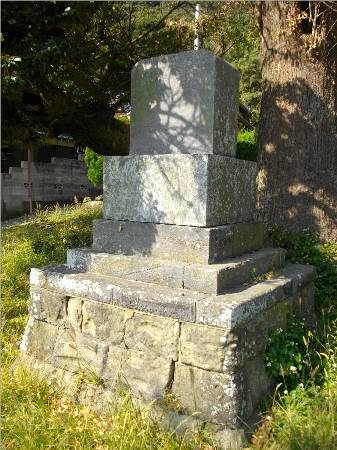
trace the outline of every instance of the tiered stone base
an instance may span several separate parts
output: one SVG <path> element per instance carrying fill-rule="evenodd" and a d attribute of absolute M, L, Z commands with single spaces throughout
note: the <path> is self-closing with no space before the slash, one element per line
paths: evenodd
<path fill-rule="evenodd" d="M 263 227 L 255 222 L 255 195 L 256 163 L 235 159 L 239 75 L 235 69 L 209 52 L 201 50 L 151 59 L 138 63 L 132 73 L 132 111 L 130 156 L 104 158 L 104 220 L 94 222 L 93 249 L 69 250 L 67 265 L 32 270 L 30 316 L 22 344 L 22 351 L 39 367 L 68 385 L 75 384 L 77 398 L 81 401 L 93 400 L 95 406 L 107 404 L 121 387 L 130 391 L 135 401 L 150 404 L 166 425 L 175 429 L 199 427 L 204 423 L 223 448 L 239 448 L 243 445 L 245 431 L 255 420 L 260 400 L 270 391 L 270 382 L 264 369 L 264 354 L 270 329 L 286 326 L 290 312 L 311 324 L 314 318 L 313 297 L 314 270 L 311 266 L 289 265 L 284 267 L 284 251 L 280 249 L 263 249 Z"/>
<path fill-rule="evenodd" d="M 161 414 L 166 425 L 176 429 L 206 424 L 215 439 L 225 448 L 238 448 L 243 445 L 244 431 L 248 425 L 254 423 L 260 400 L 270 392 L 270 381 L 266 375 L 263 360 L 269 332 L 272 328 L 286 327 L 290 312 L 312 324 L 314 317 L 313 294 L 314 269 L 310 266 L 294 265 L 283 266 L 284 255 L 280 249 L 267 249 L 211 265 L 170 261 L 150 257 L 120 256 L 84 249 L 68 251 L 68 265 L 31 270 L 31 285 L 30 317 L 22 343 L 22 350 L 39 368 L 69 384 L 76 384 L 76 396 L 82 401 L 92 401 L 96 407 L 107 405 L 120 388 L 130 390 L 135 400 L 144 403 L 154 402 L 153 409 Z M 272 270 L 267 278 L 259 274 Z M 233 289 L 232 278 L 239 287 Z"/>

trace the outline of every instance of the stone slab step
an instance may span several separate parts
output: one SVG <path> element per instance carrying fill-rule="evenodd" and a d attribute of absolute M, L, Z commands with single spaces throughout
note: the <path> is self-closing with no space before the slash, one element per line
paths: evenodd
<path fill-rule="evenodd" d="M 194 264 L 148 257 L 114 255 L 107 253 L 94 252 L 89 248 L 67 250 L 67 264 L 70 268 L 81 271 L 86 271 L 123 278 L 130 280 L 140 281 L 189 290 L 210 294 L 221 294 L 232 288 L 254 280 L 254 278 L 271 270 L 277 270 L 284 265 L 285 250 L 276 248 L 268 248 L 246 255 L 230 259 L 223 263 L 210 265 L 204 264 Z"/>
<path fill-rule="evenodd" d="M 162 224 L 96 219 L 93 223 L 93 249 L 97 251 L 126 255 L 152 256 L 157 258 L 197 263 L 211 264 L 224 261 L 224 259 L 234 257 L 263 248 L 264 236 L 264 228 L 262 223 L 238 223 L 213 227 L 196 227 Z"/>
<path fill-rule="evenodd" d="M 308 265 L 288 265 L 274 278 L 238 289 L 226 294 L 217 296 L 207 295 L 181 289 L 160 286 L 153 284 L 87 272 L 83 273 L 77 272 L 64 265 L 31 270 L 30 283 L 33 288 L 39 287 L 71 297 L 80 297 L 141 311 L 161 316 L 175 318 L 183 321 L 200 323 L 228 329 L 244 324 L 261 311 L 269 308 L 281 301 L 297 293 L 299 288 L 313 280 L 315 276 L 315 268 Z"/>

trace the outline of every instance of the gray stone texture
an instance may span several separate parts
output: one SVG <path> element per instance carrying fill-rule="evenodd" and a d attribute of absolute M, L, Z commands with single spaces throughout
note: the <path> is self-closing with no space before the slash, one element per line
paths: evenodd
<path fill-rule="evenodd" d="M 58 333 L 58 328 L 54 325 L 36 319 L 32 317 L 30 317 L 27 323 L 20 347 L 21 351 L 31 355 L 38 360 L 44 361 L 47 360 L 47 363 L 52 354 L 54 348 Z"/>
<path fill-rule="evenodd" d="M 114 302 L 120 306 L 137 310 L 165 317 L 169 317 L 185 321 L 195 321 L 195 304 L 202 299 L 204 295 L 192 292 L 185 292 L 181 289 L 176 289 L 165 287 L 127 280 L 121 280 L 124 284 L 123 288 L 115 291 Z"/>
<path fill-rule="evenodd" d="M 109 388 L 118 389 L 122 375 L 122 369 L 121 371 L 123 359 L 125 355 L 125 349 L 119 346 L 109 346 L 108 352 L 104 368 L 102 372 L 102 378 L 104 385 Z"/>
<path fill-rule="evenodd" d="M 97 377 L 101 376 L 108 351 L 108 346 L 106 343 L 92 337 L 86 336 L 71 328 L 69 329 L 61 329 L 58 335 L 53 352 L 49 361 L 51 363 L 55 366 L 74 373 L 82 372 L 91 373 Z"/>
<path fill-rule="evenodd" d="M 77 331 L 77 332 L 82 330 L 83 326 L 83 318 L 82 309 L 84 300 L 82 298 L 76 297 L 71 297 L 73 298 L 69 298 L 67 305 L 67 315 L 66 324 L 65 324 L 67 328 L 71 327 L 72 329 Z"/>
<path fill-rule="evenodd" d="M 49 204 L 50 202 L 63 201 L 68 202 L 73 200 L 75 196 L 80 200 L 87 196 L 95 196 L 101 191 L 101 187 L 94 189 L 87 177 L 87 169 L 83 159 L 75 159 L 59 158 L 53 157 L 50 162 L 32 162 L 31 167 L 32 193 L 33 201 L 42 204 Z M 1 177 L 1 183 L 2 199 L 4 207 L 3 216 L 8 217 L 13 217 L 29 211 L 28 161 L 21 161 L 21 167 L 9 167 L 9 173 L 3 173 Z"/>
<path fill-rule="evenodd" d="M 220 264 L 209 265 L 205 264 L 196 264 L 165 260 L 149 257 L 111 255 L 113 254 L 94 252 L 89 249 L 74 249 L 68 251 L 67 266 L 73 269 L 102 274 L 132 280 L 172 287 L 213 294 L 220 294 L 231 288 L 250 282 L 256 277 L 272 270 L 277 270 L 283 267 L 285 253 L 283 249 L 270 248 L 257 251 L 252 254 L 229 259 Z"/>
<path fill-rule="evenodd" d="M 246 398 L 248 399 L 249 405 L 247 405 L 252 411 L 256 411 L 262 398 L 266 398 L 271 391 L 272 385 L 272 381 L 267 375 L 265 366 L 264 361 L 264 354 L 260 354 L 252 360 L 247 360 L 244 369 L 245 373 L 244 376 L 246 384 Z"/>
<path fill-rule="evenodd" d="M 108 252 L 116 254 L 150 256 L 163 259 L 206 264 L 221 262 L 226 258 L 238 256 L 262 248 L 264 238 L 263 225 L 259 223 L 240 223 L 215 227 L 195 227 L 137 222 L 130 222 L 99 219 L 93 221 L 93 250 L 101 252 Z"/>
<path fill-rule="evenodd" d="M 97 274 L 80 273 L 72 271 L 65 264 L 53 267 L 36 268 L 31 269 L 30 276 L 30 285 L 36 287 L 45 288 L 62 292 L 68 296 L 72 296 L 87 297 L 91 299 L 109 303 L 112 303 L 112 289 L 113 287 L 108 278 Z"/>
<path fill-rule="evenodd" d="M 271 386 L 263 364 L 263 353 L 268 340 L 268 334 L 271 329 L 287 326 L 288 313 L 302 314 L 307 308 L 312 315 L 312 294 L 314 271 L 310 266 L 289 265 L 285 267 L 278 276 L 224 295 L 202 297 L 191 295 L 190 300 L 198 312 L 201 305 L 208 310 L 209 323 L 191 323 L 199 320 L 201 316 L 171 318 L 162 316 L 167 310 L 175 317 L 180 314 L 165 307 L 154 315 L 158 308 L 157 300 L 163 293 L 163 287 L 114 277 L 106 277 L 88 273 L 96 283 L 110 282 L 109 299 L 115 303 L 106 303 L 104 299 L 86 291 L 96 299 L 69 296 L 69 285 L 60 278 L 69 276 L 69 268 L 49 268 L 34 272 L 32 292 L 44 294 L 36 297 L 39 319 L 30 317 L 21 348 L 43 367 L 48 366 L 50 373 L 59 374 L 61 381 L 70 384 L 68 373 L 85 384 L 75 384 L 76 400 L 86 402 L 93 401 L 96 409 L 111 400 L 113 393 L 120 388 L 130 390 L 134 398 L 146 403 L 155 401 L 159 408 L 175 412 L 175 424 L 191 415 L 199 421 L 207 424 L 220 442 L 227 442 L 228 431 L 242 428 L 242 422 L 251 423 L 254 419 L 261 398 L 269 394 Z M 184 291 L 172 288 L 165 290 L 166 303 L 173 297 L 178 310 L 178 301 L 186 296 L 176 296 Z M 43 308 L 48 296 L 49 278 L 53 281 L 53 307 Z M 123 299 L 124 294 L 132 306 L 121 307 L 116 301 Z M 81 273 L 72 273 L 72 279 L 81 283 Z M 138 308 L 149 308 L 150 312 L 137 312 Z M 64 309 L 64 297 L 68 306 Z M 38 282 L 47 287 L 38 287 Z M 55 325 L 49 322 L 56 318 Z"/>
<path fill-rule="evenodd" d="M 289 297 L 296 303 L 297 310 L 303 311 L 306 300 L 309 306 L 310 315 L 313 310 L 313 299 L 310 289 L 298 299 L 300 290 L 315 279 L 315 269 L 308 265 L 287 265 L 275 277 L 253 284 L 249 284 L 225 294 L 219 295 L 204 294 L 184 289 L 178 289 L 110 276 L 106 276 L 88 272 L 69 274 L 70 269 L 63 266 L 40 269 L 33 269 L 31 278 L 35 287 L 42 287 L 55 290 L 61 294 L 68 296 L 85 296 L 78 293 L 84 293 L 87 298 L 98 301 L 166 317 L 218 327 L 232 329 L 254 318 L 263 311 L 272 307 Z M 88 280 L 91 280 L 90 289 L 88 289 Z"/>
<path fill-rule="evenodd" d="M 132 70 L 131 89 L 131 102 L 132 106 L 130 138 L 130 154 L 196 153 L 211 153 L 231 156 L 235 157 L 236 149 L 236 134 L 239 99 L 239 74 L 236 69 L 207 50 L 200 50 L 177 53 L 139 61 Z"/>
<path fill-rule="evenodd" d="M 204 298 L 205 294 L 191 292 L 181 289 L 174 289 L 162 286 L 114 277 L 110 277 L 88 272 L 84 273 L 69 273 L 70 269 L 65 266 L 61 265 L 52 268 L 32 269 L 31 274 L 31 284 L 37 287 L 46 287 L 57 291 L 69 296 L 75 295 L 78 296 L 82 295 L 92 300 L 96 300 L 105 303 L 113 303 L 120 306 L 164 316 L 189 321 L 195 321 L 195 303 Z"/>
<path fill-rule="evenodd" d="M 164 411 L 179 426 L 188 417 L 190 423 L 205 423 L 218 442 L 227 448 L 243 445 L 242 424 L 254 424 L 259 403 L 270 391 L 271 385 L 264 367 L 264 354 L 270 330 L 287 326 L 289 311 L 314 326 L 314 267 L 301 265 L 285 265 L 283 249 L 263 249 L 263 226 L 254 222 L 256 163 L 232 159 L 235 152 L 235 132 L 238 102 L 238 78 L 235 70 L 208 52 L 202 51 L 167 56 L 140 62 L 133 72 L 133 113 L 131 129 L 131 157 L 106 157 L 104 173 L 104 220 L 95 221 L 93 249 L 68 250 L 67 264 L 31 270 L 30 315 L 20 349 L 52 376 L 60 376 L 68 385 L 73 378 L 75 401 L 94 405 L 97 410 L 122 388 L 130 391 L 136 404 L 149 403 Z"/>
<path fill-rule="evenodd" d="M 181 327 L 180 344 L 180 361 L 185 364 L 212 371 L 219 372 L 223 372 L 224 360 L 227 354 L 233 351 L 232 349 L 237 346 L 237 338 L 234 334 L 218 328 L 202 326 L 195 324 L 183 323 Z"/>
<path fill-rule="evenodd" d="M 114 346 L 121 345 L 123 341 L 125 325 L 128 316 L 124 310 L 119 308 L 112 308 L 108 305 L 104 304 L 97 308 L 97 303 L 93 301 L 84 301 L 82 309 L 82 332 L 87 335 L 100 339 L 109 344 L 109 346 Z"/>
<path fill-rule="evenodd" d="M 212 423 L 220 424 L 232 427 L 238 425 L 240 416 L 242 417 L 241 407 L 243 403 L 244 378 L 242 373 L 225 374 L 209 371 L 177 363 L 175 370 L 174 381 L 172 387 L 172 392 L 175 397 L 180 400 L 189 414 L 196 414 L 201 420 L 205 420 Z"/>
<path fill-rule="evenodd" d="M 130 389 L 134 396 L 139 397 L 147 401 L 152 401 L 164 398 L 166 391 L 170 386 L 172 380 L 174 368 L 174 364 L 172 360 L 164 357 L 159 357 L 147 352 L 138 351 L 131 349 L 126 352 L 122 365 L 123 380 L 126 386 Z"/>
<path fill-rule="evenodd" d="M 275 277 L 234 291 L 230 293 L 209 298 L 196 303 L 196 322 L 221 327 L 232 329 L 254 318 L 263 311 L 275 305 L 290 296 L 296 298 L 300 289 L 315 279 L 315 270 L 313 266 L 305 265 L 288 265 Z M 312 300 L 308 295 L 309 304 Z"/>
<path fill-rule="evenodd" d="M 59 294 L 56 292 L 44 289 L 31 287 L 30 291 L 29 312 L 30 316 L 35 318 L 41 320 L 54 324 L 58 324 L 63 321 L 66 317 L 66 312 L 68 297 L 62 294 Z"/>
<path fill-rule="evenodd" d="M 178 358 L 178 349 L 179 331 L 180 329 L 179 322 L 175 320 L 143 314 L 135 313 L 126 323 L 125 335 L 124 342 L 127 349 L 132 349 L 150 354 L 155 358 L 157 356 L 163 356 L 166 358 L 176 361 Z"/>
<path fill-rule="evenodd" d="M 217 155 L 155 155 L 149 156 L 105 157 L 104 168 L 104 187 L 103 214 L 105 219 L 209 227 L 240 222 L 254 222 L 255 210 L 255 191 L 256 163 Z"/>
<path fill-rule="evenodd" d="M 252 254 L 248 256 L 241 256 L 233 259 L 229 262 L 207 266 L 203 265 L 191 264 L 185 267 L 184 274 L 184 288 L 200 292 L 215 294 L 220 294 L 225 292 L 232 288 L 240 286 L 246 283 L 252 282 L 255 276 L 258 276 L 272 270 L 278 270 L 284 265 L 284 251 L 281 249 L 264 249 Z"/>

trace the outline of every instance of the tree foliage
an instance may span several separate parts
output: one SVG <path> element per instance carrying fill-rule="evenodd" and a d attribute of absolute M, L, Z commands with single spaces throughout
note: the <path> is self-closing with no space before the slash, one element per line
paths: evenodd
<path fill-rule="evenodd" d="M 129 128 L 115 118 L 116 110 L 130 100 L 130 70 L 139 59 L 192 48 L 194 31 L 194 2 L 72 2 L 68 1 L 48 2 L 16 2 L 4 1 L 2 5 L 2 81 L 3 143 L 29 142 L 37 130 L 53 136 L 63 133 L 71 134 L 77 143 L 104 154 L 126 154 L 128 150 Z M 253 23 L 250 3 L 241 2 L 203 2 L 200 29 L 203 45 L 238 66 L 246 67 L 256 78 L 254 62 L 250 64 L 248 55 L 257 55 L 257 36 Z M 248 100 L 248 106 L 256 108 L 258 101 L 249 99 L 250 78 L 244 75 L 241 95 Z"/>

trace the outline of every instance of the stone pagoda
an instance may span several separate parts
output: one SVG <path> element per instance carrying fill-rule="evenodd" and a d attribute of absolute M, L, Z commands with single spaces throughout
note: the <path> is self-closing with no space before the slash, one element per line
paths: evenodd
<path fill-rule="evenodd" d="M 314 269 L 310 266 L 285 264 L 285 251 L 278 248 L 264 248 L 263 226 L 256 222 L 255 199 L 256 163 L 236 159 L 236 132 L 239 103 L 239 74 L 231 65 L 204 49 L 138 61 L 132 72 L 132 105 L 130 155 L 106 157 L 104 167 L 104 218 L 94 221 L 92 248 L 70 249 L 65 265 L 31 270 L 30 317 L 21 347 L 23 353 L 35 366 L 69 386 L 77 385 L 75 390 L 78 400 L 103 406 L 114 400 L 120 388 L 129 390 L 137 403 L 151 403 L 156 418 L 178 431 L 204 424 L 217 442 L 225 448 L 238 448 L 244 444 L 246 431 L 255 423 L 259 403 L 270 391 L 272 385 L 265 372 L 264 353 L 271 328 L 286 327 L 290 312 L 312 324 L 314 320 L 313 293 Z M 97 383 L 89 382 L 82 373 L 96 374 Z"/>

